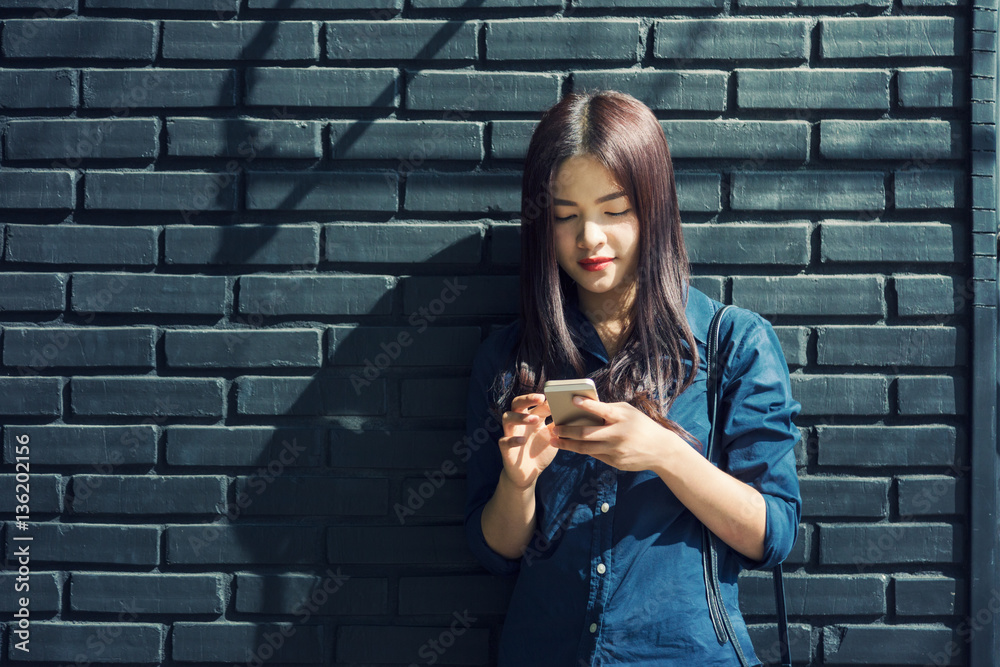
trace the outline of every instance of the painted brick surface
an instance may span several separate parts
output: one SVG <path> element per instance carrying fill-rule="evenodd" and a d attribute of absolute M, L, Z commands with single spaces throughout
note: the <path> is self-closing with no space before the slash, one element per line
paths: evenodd
<path fill-rule="evenodd" d="M 495 665 L 497 639 L 515 580 L 486 574 L 468 551 L 462 529 L 466 465 L 475 443 L 464 440 L 467 373 L 481 339 L 517 315 L 520 191 L 524 154 L 541 113 L 568 91 L 611 87 L 634 95 L 655 110 L 675 161 L 677 194 L 695 286 L 716 299 L 754 310 L 774 325 L 802 410 L 796 451 L 804 505 L 798 538 L 784 566 L 792 657 L 795 665 L 971 665 L 959 624 L 970 616 L 971 408 L 973 308 L 995 301 L 995 9 L 946 0 L 573 0 L 214 0 L 0 0 L 0 532 L 0 653 L 12 661 L 52 664 L 426 664 L 430 642 L 450 638 L 438 664 Z M 776 631 L 770 573 L 748 572 L 740 577 L 739 600 L 760 658 L 774 664 Z M 17 650 L 16 552 L 29 534 L 31 547 L 31 653 Z M 17 460 L 30 447 L 30 515 L 19 529 Z"/>

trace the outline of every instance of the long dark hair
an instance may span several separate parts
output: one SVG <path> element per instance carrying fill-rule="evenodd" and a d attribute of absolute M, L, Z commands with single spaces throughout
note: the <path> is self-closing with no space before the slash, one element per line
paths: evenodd
<path fill-rule="evenodd" d="M 701 450 L 702 443 L 666 415 L 671 401 L 692 383 L 699 364 L 697 345 L 685 316 L 684 285 L 689 283 L 690 266 L 683 238 L 672 163 L 667 142 L 657 118 L 647 106 L 632 96 L 612 89 L 569 93 L 543 114 L 532 135 L 526 156 L 522 182 L 519 342 L 516 348 L 513 382 L 504 382 L 501 375 L 494 384 L 497 415 L 509 409 L 513 396 L 542 391 L 543 384 L 568 363 L 578 375 L 592 378 L 602 402 L 627 402 Z M 581 155 L 593 156 L 605 166 L 625 191 L 639 219 L 638 265 L 634 283 L 636 291 L 622 345 L 605 366 L 587 376 L 584 360 L 572 339 L 562 310 L 566 299 L 576 296 L 576 282 L 557 264 L 553 240 L 552 181 L 564 159 Z M 615 313 L 624 294 L 617 288 L 606 295 L 605 310 Z M 627 275 L 621 287 L 630 290 L 634 281 Z M 690 373 L 685 374 L 684 359 L 690 361 Z"/>

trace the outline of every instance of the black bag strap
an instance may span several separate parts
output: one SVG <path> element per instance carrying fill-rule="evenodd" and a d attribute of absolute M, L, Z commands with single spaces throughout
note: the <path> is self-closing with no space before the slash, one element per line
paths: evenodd
<path fill-rule="evenodd" d="M 718 566 L 717 551 L 712 534 L 703 523 L 703 563 L 709 609 L 720 645 L 731 639 L 743 667 L 750 667 L 735 635 L 727 609 L 722 600 L 718 579 Z M 717 432 L 717 385 L 720 373 L 717 361 L 719 332 L 723 313 L 733 306 L 725 305 L 714 314 L 711 321 L 706 349 L 708 407 L 711 423 L 706 450 L 706 457 L 714 465 L 718 465 L 713 456 L 713 445 Z M 781 667 L 791 667 L 783 583 L 782 568 L 780 563 L 772 568 L 778 621 L 779 647 L 781 658 Z"/>

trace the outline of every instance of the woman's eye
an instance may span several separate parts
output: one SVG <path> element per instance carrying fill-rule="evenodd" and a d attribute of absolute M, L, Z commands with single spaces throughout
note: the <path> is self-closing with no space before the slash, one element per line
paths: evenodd
<path fill-rule="evenodd" d="M 562 217 L 555 216 L 553 220 L 560 221 L 565 221 L 575 217 L 575 213 L 571 215 Z M 609 212 L 608 215 L 613 216 L 620 216 L 624 215 L 632 209 L 627 209 L 621 212 Z"/>
<path fill-rule="evenodd" d="M 558 217 L 553 218 L 557 221 L 565 221 L 575 216 L 573 215 L 569 215 L 571 216 L 559 217 Z"/>

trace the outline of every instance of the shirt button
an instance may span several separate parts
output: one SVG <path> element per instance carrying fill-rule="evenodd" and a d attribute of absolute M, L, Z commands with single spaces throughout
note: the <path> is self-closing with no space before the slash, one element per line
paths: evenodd
<path fill-rule="evenodd" d="M 596 623 L 592 623 L 589 627 L 589 630 L 591 633 L 595 633 L 597 629 L 597 625 Z"/>
<path fill-rule="evenodd" d="M 603 563 L 599 563 L 597 566 L 597 571 L 600 575 L 601 574 L 605 573 L 606 569 L 606 567 Z"/>
<path fill-rule="evenodd" d="M 606 502 L 602 504 L 601 509 L 602 512 L 608 512 L 610 507 L 609 503 Z"/>

